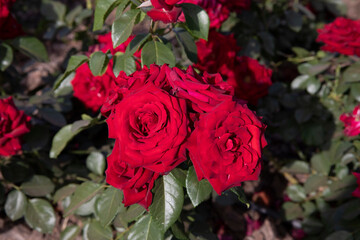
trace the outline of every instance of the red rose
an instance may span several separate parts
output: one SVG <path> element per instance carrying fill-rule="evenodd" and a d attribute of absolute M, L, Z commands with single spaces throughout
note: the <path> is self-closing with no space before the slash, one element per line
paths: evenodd
<path fill-rule="evenodd" d="M 10 8 L 15 1 L 16 0 L 0 0 L 0 39 L 9 39 L 14 38 L 22 34 L 23 34 L 22 28 L 21 26 L 11 14 L 10 9 Z"/>
<path fill-rule="evenodd" d="M 337 52 L 346 55 L 356 55 L 360 56 L 360 20 L 354 20 L 348 19 L 341 17 L 337 17 L 335 21 L 329 24 L 325 25 L 323 29 L 318 29 L 319 34 L 317 40 L 319 42 L 324 42 L 325 44 L 321 49 L 326 51 L 333 52 Z"/>
<path fill-rule="evenodd" d="M 151 2 L 154 8 L 147 12 L 147 15 L 153 19 L 155 21 L 161 21 L 165 23 L 168 23 L 177 22 L 178 19 L 182 11 L 181 7 L 177 7 L 174 5 L 181 1 L 179 0 L 151 0 Z"/>
<path fill-rule="evenodd" d="M 201 39 L 196 43 L 197 47 L 198 55 L 198 62 L 194 66 L 202 71 L 205 71 L 209 73 L 219 73 L 225 76 L 234 71 L 236 53 L 241 49 L 236 45 L 236 40 L 233 35 L 224 35 L 214 30 L 209 32 L 208 41 Z"/>
<path fill-rule="evenodd" d="M 353 172 L 353 175 L 357 178 L 357 182 L 358 186 L 357 189 L 352 192 L 352 196 L 360 198 L 360 173 Z"/>
<path fill-rule="evenodd" d="M 268 92 L 268 89 L 272 84 L 271 78 L 272 74 L 272 70 L 260 65 L 258 61 L 246 56 L 236 57 L 236 66 L 234 72 L 230 72 L 227 79 L 228 83 L 234 87 L 235 91 L 235 95 L 240 99 L 247 100 L 252 104 L 256 105 L 259 98 L 266 96 Z"/>
<path fill-rule="evenodd" d="M 116 104 L 111 112 L 107 122 L 109 130 L 109 137 L 118 140 L 120 145 L 119 154 L 119 158 L 133 168 L 142 167 L 157 173 L 166 174 L 182 162 L 186 160 L 184 142 L 188 135 L 188 121 L 185 100 L 176 98 L 165 91 L 152 84 L 147 84 L 143 87 L 129 93 L 120 101 Z"/>
<path fill-rule="evenodd" d="M 121 155 L 119 151 L 120 149 L 120 145 L 119 141 L 116 141 L 111 155 L 107 159 L 108 167 L 106 171 L 106 181 L 111 185 L 122 190 L 123 190 L 124 196 L 123 202 L 125 206 L 128 206 L 137 203 L 146 208 L 147 209 L 151 205 L 152 199 L 152 195 L 151 190 L 154 185 L 154 181 L 158 178 L 159 174 L 153 172 L 142 167 L 132 168 L 120 158 Z"/>
<path fill-rule="evenodd" d="M 25 115 L 23 111 L 19 111 L 14 104 L 12 97 L 9 97 L 5 99 L 0 99 L 0 156 L 8 156 L 17 154 L 21 149 L 21 136 L 30 131 L 29 128 L 29 122 L 31 118 L 29 116 Z"/>
<path fill-rule="evenodd" d="M 345 127 L 344 132 L 345 135 L 348 136 L 355 136 L 360 134 L 360 106 L 356 106 L 353 111 L 352 113 L 345 113 L 341 115 L 339 119 L 343 122 Z"/>
<path fill-rule="evenodd" d="M 204 178 L 208 180 L 218 194 L 232 187 L 240 185 L 241 182 L 248 180 L 257 180 L 261 167 L 260 161 L 262 148 L 267 145 L 264 135 L 265 126 L 255 114 L 244 105 L 239 104 L 233 101 L 226 101 L 220 104 L 209 113 L 201 114 L 199 121 L 195 129 L 192 133 L 188 141 L 187 147 L 189 151 L 190 157 L 194 165 L 199 181 Z"/>
<path fill-rule="evenodd" d="M 93 76 L 93 75 L 87 63 L 83 63 L 79 68 L 77 68 L 75 76 L 71 83 L 73 86 L 74 93 L 74 97 L 78 98 L 87 108 L 91 109 L 95 112 L 100 108 L 107 98 L 107 96 L 112 88 L 115 77 L 112 72 L 112 67 L 108 67 L 106 73 L 101 76 Z"/>

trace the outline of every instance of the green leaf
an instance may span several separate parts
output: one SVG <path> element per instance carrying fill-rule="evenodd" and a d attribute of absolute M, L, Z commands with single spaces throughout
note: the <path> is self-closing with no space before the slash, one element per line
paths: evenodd
<path fill-rule="evenodd" d="M 209 17 L 204 9 L 197 5 L 188 3 L 183 3 L 181 5 L 185 18 L 186 22 L 185 22 L 189 30 L 193 36 L 207 40 L 208 38 L 209 28 L 210 24 Z"/>
<path fill-rule="evenodd" d="M 57 158 L 58 156 L 63 150 L 66 146 L 69 141 L 83 129 L 80 129 L 76 131 L 73 132 L 72 129 L 72 125 L 74 124 L 70 124 L 65 126 L 58 131 L 54 137 L 52 142 L 52 146 L 49 154 L 50 158 Z"/>
<path fill-rule="evenodd" d="M 15 221 L 19 219 L 24 216 L 26 210 L 27 204 L 27 200 L 26 196 L 22 192 L 17 190 L 12 190 L 8 195 L 5 204 L 5 212 L 8 217 L 13 221 Z"/>
<path fill-rule="evenodd" d="M 102 29 L 104 22 L 107 17 L 111 12 L 121 1 L 122 0 L 102 0 L 100 1 L 96 1 L 96 4 L 94 16 L 94 20 L 93 31 L 96 31 Z M 125 1 L 123 2 L 127 2 L 129 1 Z"/>
<path fill-rule="evenodd" d="M 55 21 L 58 23 L 64 20 L 65 15 L 66 11 L 66 6 L 62 3 L 58 1 L 44 0 L 43 0 L 40 9 L 40 11 L 43 16 L 45 16 L 46 19 L 50 21 Z"/>
<path fill-rule="evenodd" d="M 327 183 L 327 177 L 322 175 L 310 175 L 310 176 L 306 181 L 304 185 L 305 193 L 308 194 L 312 192 L 317 190 L 320 186 L 325 186 Z"/>
<path fill-rule="evenodd" d="M 152 216 L 150 215 L 146 215 L 141 218 L 141 219 L 137 221 L 131 229 L 129 233 L 128 239 L 135 240 L 145 240 L 143 239 L 150 240 L 160 240 L 164 239 L 163 233 L 162 232 L 159 227 L 155 222 Z"/>
<path fill-rule="evenodd" d="M 287 187 L 286 192 L 290 199 L 295 202 L 300 202 L 306 199 L 306 194 L 304 188 L 300 185 L 295 184 Z"/>
<path fill-rule="evenodd" d="M 73 87 L 71 83 L 75 76 L 75 72 L 73 72 L 63 79 L 60 78 L 63 76 L 64 75 L 59 76 L 54 85 L 54 87 L 56 83 L 60 82 L 60 84 L 55 90 L 54 88 L 54 96 L 57 98 L 63 96 L 70 95 L 73 91 Z M 59 79 L 60 79 L 62 80 L 60 81 Z"/>
<path fill-rule="evenodd" d="M 313 77 L 311 77 L 308 75 L 301 75 L 297 77 L 292 81 L 291 86 L 292 89 L 303 89 L 307 87 L 307 82 L 313 79 Z"/>
<path fill-rule="evenodd" d="M 66 217 L 68 216 L 83 204 L 87 202 L 93 198 L 101 189 L 102 191 L 103 186 L 99 184 L 91 182 L 85 182 L 76 188 L 76 189 L 72 197 L 71 196 L 71 201 L 70 205 L 66 208 L 64 212 L 64 216 Z"/>
<path fill-rule="evenodd" d="M 34 198 L 34 199 L 29 200 L 27 208 L 25 215 L 25 220 L 28 225 L 32 228 L 42 233 L 51 233 L 55 225 L 56 221 L 55 213 L 53 208 L 49 202 L 43 199 Z"/>
<path fill-rule="evenodd" d="M 118 77 L 121 71 L 123 71 L 128 75 L 129 75 L 136 71 L 136 64 L 134 59 L 132 56 L 128 56 L 125 54 L 121 54 L 119 55 L 115 55 L 114 58 L 114 65 L 113 70 L 115 77 Z"/>
<path fill-rule="evenodd" d="M 187 240 L 189 239 L 184 230 L 184 226 L 182 222 L 177 221 L 176 223 L 171 226 L 171 231 L 176 238 L 176 239 L 183 240 Z"/>
<path fill-rule="evenodd" d="M 175 66 L 175 57 L 172 51 L 162 43 L 161 42 L 153 41 L 149 41 L 151 42 L 146 43 L 143 48 L 141 54 L 141 61 L 143 66 L 145 65 L 149 66 L 154 63 L 158 65 L 169 64 L 170 68 L 171 67 Z"/>
<path fill-rule="evenodd" d="M 186 187 L 186 183 L 187 171 L 179 168 L 177 168 L 173 169 L 170 173 L 170 175 L 171 175 L 184 187 Z"/>
<path fill-rule="evenodd" d="M 87 232 L 87 236 L 89 240 L 108 240 L 112 239 L 112 232 L 110 227 L 104 227 L 97 221 L 93 220 L 89 225 Z"/>
<path fill-rule="evenodd" d="M 99 51 L 91 54 L 89 62 L 89 66 L 91 71 L 94 76 L 99 76 L 103 75 L 106 72 L 108 65 L 109 60 L 106 54 L 100 51 Z"/>
<path fill-rule="evenodd" d="M 95 205 L 97 198 L 98 200 L 98 195 L 97 195 L 88 201 L 84 203 L 75 210 L 74 214 L 80 216 L 88 216 L 94 213 L 95 213 Z"/>
<path fill-rule="evenodd" d="M 3 42 L 0 46 L 0 71 L 5 71 L 11 64 L 13 60 L 13 52 L 12 48 L 8 45 L 4 43 Z"/>
<path fill-rule="evenodd" d="M 103 175 L 105 167 L 105 158 L 103 154 L 99 152 L 93 152 L 87 157 L 86 162 L 86 167 L 94 173 L 101 176 L 102 175 Z"/>
<path fill-rule="evenodd" d="M 234 187 L 230 189 L 231 191 L 237 195 L 239 201 L 246 205 L 248 209 L 249 207 L 250 209 L 250 203 L 247 199 L 245 194 L 242 188 L 240 187 Z"/>
<path fill-rule="evenodd" d="M 26 194 L 33 197 L 38 197 L 45 196 L 48 194 L 52 193 L 55 187 L 53 183 L 48 177 L 40 175 L 34 175 L 29 181 L 22 184 L 21 188 L 24 192 Z"/>
<path fill-rule="evenodd" d="M 304 217 L 303 216 L 303 211 L 300 205 L 301 204 L 290 202 L 285 202 L 282 206 L 282 207 L 284 211 L 285 219 L 289 221 L 295 219 Z"/>
<path fill-rule="evenodd" d="M 137 17 L 141 10 L 137 9 L 132 9 L 117 17 L 113 23 L 112 28 L 112 35 L 113 47 L 115 48 L 127 40 L 131 34 Z"/>
<path fill-rule="evenodd" d="M 283 168 L 282 166 L 281 172 L 285 172 L 294 174 L 298 173 L 302 174 L 306 174 L 310 173 L 310 168 L 308 163 L 303 161 L 297 160 L 286 164 Z"/>
<path fill-rule="evenodd" d="M 297 55 L 297 57 L 301 58 L 305 58 L 306 57 L 311 56 L 311 53 L 307 50 L 303 48 L 299 47 L 293 47 L 291 48 L 293 52 Z"/>
<path fill-rule="evenodd" d="M 316 170 L 316 171 L 325 175 L 328 175 L 329 172 L 331 167 L 330 157 L 328 152 L 321 152 L 321 153 L 313 155 L 313 156 L 311 159 L 311 167 Z"/>
<path fill-rule="evenodd" d="M 12 41 L 12 45 L 18 49 L 25 54 L 34 59 L 40 61 L 49 61 L 48 57 L 47 52 L 43 43 L 36 38 L 35 37 L 23 36 L 24 37 L 19 37 L 15 39 Z"/>
<path fill-rule="evenodd" d="M 111 186 L 103 192 L 100 196 L 97 201 L 95 206 L 95 210 L 100 220 L 100 224 L 103 226 L 107 226 L 113 221 L 117 214 L 121 205 L 121 200 L 122 202 L 123 195 L 121 191 Z"/>
<path fill-rule="evenodd" d="M 149 209 L 154 221 L 158 223 L 163 231 L 164 232 L 177 220 L 180 215 L 182 209 L 184 198 L 183 189 L 181 185 L 176 180 L 172 175 L 165 175 L 156 182 L 154 190 L 154 195 L 152 204 Z"/>
<path fill-rule="evenodd" d="M 65 227 L 67 228 L 61 232 L 60 236 L 60 240 L 75 240 L 76 238 L 79 234 L 81 230 L 80 227 L 76 226 L 67 226 L 69 227 Z"/>
<path fill-rule="evenodd" d="M 306 87 L 307 92 L 313 95 L 314 94 L 320 89 L 321 85 L 320 81 L 317 79 L 309 79 L 311 80 L 307 81 L 307 89 Z"/>
<path fill-rule="evenodd" d="M 194 167 L 190 167 L 187 174 L 186 183 L 186 189 L 190 199 L 195 208 L 197 206 L 201 203 L 209 198 L 212 191 L 212 187 L 209 182 L 205 179 L 198 181 L 195 171 Z"/>
<path fill-rule="evenodd" d="M 56 191 L 53 198 L 53 202 L 56 203 L 61 201 L 65 198 L 69 196 L 74 193 L 76 189 L 78 186 L 78 184 L 75 184 L 71 183 L 61 188 Z"/>
<path fill-rule="evenodd" d="M 342 76 L 342 77 L 346 83 L 360 82 L 360 62 L 356 62 L 356 63 L 347 68 L 344 72 Z"/>
<path fill-rule="evenodd" d="M 183 48 L 189 60 L 196 64 L 197 60 L 197 47 L 193 38 L 185 29 L 181 28 L 176 28 L 172 31 L 174 31 L 178 40 L 178 41 Z"/>
<path fill-rule="evenodd" d="M 78 5 L 72 9 L 66 14 L 65 19 L 67 26 L 72 27 L 76 17 L 80 15 L 84 9 L 83 8 L 81 5 Z"/>
<path fill-rule="evenodd" d="M 88 61 L 88 57 L 84 55 L 74 55 L 76 56 L 71 56 L 71 58 L 69 59 L 67 67 L 64 74 L 56 81 L 53 87 L 53 90 L 57 89 L 65 78 L 66 78 L 79 67 L 79 66 Z"/>
<path fill-rule="evenodd" d="M 130 56 L 134 54 L 140 47 L 151 35 L 152 34 L 148 33 L 146 34 L 140 34 L 136 35 L 132 41 L 129 44 L 126 49 L 125 54 L 125 55 Z"/>
<path fill-rule="evenodd" d="M 134 204 L 127 208 L 127 210 L 123 213 L 121 215 L 124 221 L 129 222 L 133 221 L 140 217 L 145 211 L 145 208 L 137 204 Z"/>

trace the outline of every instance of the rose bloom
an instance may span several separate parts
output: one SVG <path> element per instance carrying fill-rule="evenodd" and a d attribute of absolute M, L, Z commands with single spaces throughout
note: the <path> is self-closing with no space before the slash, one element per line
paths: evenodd
<path fill-rule="evenodd" d="M 14 38 L 22 34 L 23 34 L 22 28 L 21 26 L 12 15 L 10 11 L 10 8 L 15 1 L 16 0 L 0 0 L 0 39 L 9 39 Z"/>
<path fill-rule="evenodd" d="M 235 61 L 236 53 L 241 49 L 236 45 L 236 40 L 233 35 L 224 35 L 214 30 L 210 30 L 208 38 L 208 42 L 202 39 L 196 42 L 198 54 L 198 62 L 193 66 L 202 71 L 205 71 L 209 73 L 219 73 L 223 75 L 223 76 L 227 76 L 230 72 L 234 71 L 235 65 Z"/>
<path fill-rule="evenodd" d="M 188 135 L 188 120 L 185 100 L 177 98 L 152 84 L 146 84 L 142 88 L 135 90 L 128 94 L 118 103 L 114 107 L 107 120 L 109 131 L 109 137 L 119 141 L 119 159 L 133 168 L 142 167 L 157 173 L 166 174 L 186 159 L 184 143 Z"/>
<path fill-rule="evenodd" d="M 266 96 L 268 92 L 268 89 L 272 84 L 271 78 L 272 74 L 272 70 L 264 66 L 260 65 L 258 61 L 246 56 L 236 57 L 236 64 L 235 71 L 229 73 L 227 81 L 230 85 L 234 87 L 235 91 L 235 95 L 240 99 L 245 100 L 254 105 L 256 105 L 259 98 Z"/>
<path fill-rule="evenodd" d="M 337 17 L 335 21 L 329 24 L 325 25 L 323 29 L 318 29 L 318 36 L 317 41 L 325 43 L 326 44 L 320 48 L 326 51 L 333 52 L 337 52 L 346 55 L 356 55 L 360 56 L 360 20 L 354 20 L 348 19 L 341 17 Z"/>
<path fill-rule="evenodd" d="M 353 193 L 352 191 L 352 196 L 360 198 L 360 173 L 353 172 L 353 175 L 357 178 L 357 182 L 358 186 L 356 190 L 355 189 Z"/>
<path fill-rule="evenodd" d="M 356 106 L 353 111 L 352 113 L 345 113 L 341 115 L 339 119 L 343 122 L 345 127 L 344 132 L 345 135 L 348 136 L 355 136 L 359 134 L 360 132 L 360 106 Z"/>
<path fill-rule="evenodd" d="M 131 167 L 120 158 L 121 155 L 119 151 L 120 147 L 119 141 L 116 141 L 113 150 L 111 154 L 107 159 L 108 167 L 106 171 L 106 181 L 112 186 L 123 190 L 124 196 L 123 202 L 125 206 L 128 206 L 137 203 L 147 209 L 151 205 L 152 199 L 152 195 L 151 190 L 154 185 L 154 181 L 158 178 L 159 174 L 146 169 L 141 167 L 133 168 Z"/>
<path fill-rule="evenodd" d="M 72 87 L 73 85 L 74 92 L 73 96 L 77 98 L 88 108 L 95 112 L 99 109 L 106 100 L 115 78 L 112 71 L 112 69 L 109 65 L 104 75 L 100 76 L 94 76 L 91 71 L 87 63 L 85 63 L 76 69 L 74 80 L 71 81 Z"/>
<path fill-rule="evenodd" d="M 21 137 L 26 133 L 30 132 L 29 126 L 29 122 L 31 118 L 29 116 L 25 115 L 23 111 L 19 111 L 14 104 L 12 97 L 9 97 L 5 99 L 0 99 L 0 156 L 9 156 L 14 155 L 19 153 L 21 149 Z"/>
<path fill-rule="evenodd" d="M 151 0 L 151 3 L 153 7 L 150 11 L 147 12 L 147 14 L 152 20 L 157 21 L 161 21 L 165 23 L 170 23 L 177 22 L 178 19 L 182 11 L 181 7 L 174 6 L 182 1 L 180 0 Z"/>
<path fill-rule="evenodd" d="M 197 124 L 188 141 L 187 146 L 192 163 L 193 162 L 197 176 L 199 181 L 204 178 L 208 180 L 214 189 L 219 195 L 224 191 L 232 187 L 240 185 L 242 181 L 253 180 L 257 180 L 261 169 L 261 165 L 260 161 L 262 148 L 266 146 L 266 141 L 264 137 L 265 126 L 255 114 L 244 105 L 231 101 L 225 101 L 208 113 L 202 114 Z"/>

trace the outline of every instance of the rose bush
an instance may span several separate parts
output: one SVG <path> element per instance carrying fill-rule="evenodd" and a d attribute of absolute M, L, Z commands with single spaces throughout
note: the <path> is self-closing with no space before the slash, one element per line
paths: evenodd
<path fill-rule="evenodd" d="M 21 146 L 21 137 L 30 131 L 30 125 L 29 127 L 30 117 L 25 115 L 23 111 L 18 110 L 14 104 L 12 97 L 9 97 L 5 99 L 0 99 L 0 156 L 9 156 L 17 154 L 21 151 L 22 147 Z"/>

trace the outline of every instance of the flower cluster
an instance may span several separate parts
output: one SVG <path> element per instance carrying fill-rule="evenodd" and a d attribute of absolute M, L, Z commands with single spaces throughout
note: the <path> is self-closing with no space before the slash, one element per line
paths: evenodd
<path fill-rule="evenodd" d="M 205 178 L 209 181 L 218 194 L 227 189 L 237 185 L 246 180 L 254 180 L 258 178 L 261 166 L 260 161 L 262 148 L 266 145 L 264 135 L 265 125 L 261 123 L 260 118 L 244 104 L 234 99 L 234 90 L 227 82 L 223 81 L 219 74 L 209 74 L 205 72 L 203 76 L 199 75 L 190 66 L 186 71 L 164 65 L 160 66 L 153 64 L 149 68 L 145 67 L 128 76 L 123 72 L 116 80 L 114 90 L 102 108 L 102 113 L 106 116 L 109 130 L 109 138 L 115 139 L 115 145 L 112 153 L 108 158 L 108 167 L 106 171 L 107 182 L 112 185 L 124 191 L 124 205 L 130 205 L 136 203 L 148 208 L 152 200 L 151 190 L 157 177 L 166 174 L 190 157 L 195 169 L 199 180 Z"/>
<path fill-rule="evenodd" d="M 0 39 L 9 39 L 14 38 L 22 34 L 23 33 L 21 25 L 20 25 L 11 13 L 10 9 L 13 4 L 16 0 L 0 0 Z"/>
<path fill-rule="evenodd" d="M 246 100 L 253 104 L 257 104 L 258 99 L 265 96 L 272 83 L 271 78 L 272 74 L 272 70 L 260 65 L 257 60 L 244 56 L 240 57 L 235 54 L 241 49 L 236 45 L 236 41 L 233 35 L 224 35 L 214 30 L 210 31 L 208 41 L 200 40 L 196 43 L 198 51 L 198 62 L 193 66 L 199 69 L 211 73 L 219 73 L 227 80 L 229 84 L 233 86 L 235 90 L 235 95 L 240 99 Z"/>
<path fill-rule="evenodd" d="M 87 63 L 85 63 L 79 67 L 76 71 L 75 78 L 71 81 L 74 91 L 74 97 L 78 98 L 85 106 L 95 112 L 102 106 L 110 92 L 113 87 L 112 84 L 115 80 L 115 77 L 112 70 L 113 64 L 113 60 L 110 60 L 106 71 L 104 75 L 100 76 L 94 76 L 91 71 Z M 92 52 L 97 51 L 107 52 L 109 49 L 112 54 L 119 52 L 125 52 L 126 48 L 131 41 L 135 37 L 130 35 L 129 39 L 122 44 L 115 48 L 113 48 L 113 44 L 111 38 L 111 32 L 104 35 L 99 35 L 98 40 L 99 44 L 90 47 L 86 55 L 90 55 Z M 140 58 L 141 52 L 137 51 L 134 55 L 135 57 Z M 138 69 L 140 66 L 138 64 Z"/>
<path fill-rule="evenodd" d="M 0 99 L 0 156 L 9 156 L 13 155 L 18 154 L 21 149 L 21 136 L 30 131 L 29 126 L 30 116 L 25 115 L 23 111 L 19 111 L 14 104 L 12 97 L 9 97 L 5 99 Z"/>
<path fill-rule="evenodd" d="M 355 136 L 360 134 L 360 106 L 356 106 L 353 110 L 353 112 L 351 113 L 345 113 L 340 116 L 340 121 L 342 121 L 343 122 L 345 126 L 344 133 L 347 136 Z"/>
<path fill-rule="evenodd" d="M 335 18 L 335 21 L 326 25 L 322 29 L 318 29 L 318 37 L 316 41 L 326 43 L 321 49 L 326 51 L 333 52 L 337 52 L 346 55 L 356 55 L 360 56 L 360 20 L 354 20 L 348 19 L 341 17 Z"/>

